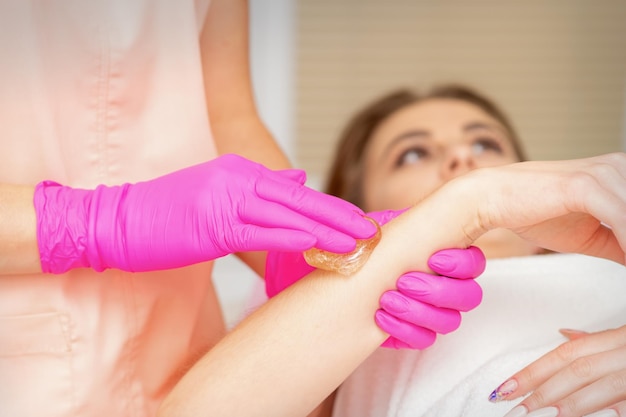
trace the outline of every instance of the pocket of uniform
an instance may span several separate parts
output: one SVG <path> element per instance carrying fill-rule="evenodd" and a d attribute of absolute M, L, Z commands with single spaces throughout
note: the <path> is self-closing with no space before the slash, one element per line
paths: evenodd
<path fill-rule="evenodd" d="M 69 315 L 57 312 L 13 316 L 0 316 L 0 415 L 25 417 L 38 416 L 58 417 L 71 415 L 73 410 L 72 350 Z"/>

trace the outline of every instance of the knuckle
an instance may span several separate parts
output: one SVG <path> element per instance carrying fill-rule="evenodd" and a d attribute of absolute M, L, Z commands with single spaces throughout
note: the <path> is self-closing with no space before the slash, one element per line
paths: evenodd
<path fill-rule="evenodd" d="M 593 364 L 591 359 L 587 357 L 582 357 L 574 360 L 570 365 L 570 369 L 573 375 L 581 379 L 585 379 L 592 375 L 593 371 Z"/>
<path fill-rule="evenodd" d="M 531 396 L 527 398 L 524 402 L 530 410 L 533 410 L 544 407 L 546 404 L 546 397 L 544 391 L 541 389 L 537 389 Z"/>
<path fill-rule="evenodd" d="M 562 400 L 558 403 L 557 408 L 562 412 L 558 413 L 565 412 L 562 414 L 571 415 L 581 415 L 578 411 L 579 405 L 576 399 L 572 397 L 567 397 Z"/>
<path fill-rule="evenodd" d="M 531 365 L 524 369 L 518 373 L 516 378 L 521 386 L 536 386 L 539 379 L 541 377 L 539 368 Z"/>
<path fill-rule="evenodd" d="M 555 349 L 555 353 L 557 358 L 563 362 L 568 363 L 572 362 L 577 356 L 577 350 L 575 344 L 572 340 L 571 342 L 567 342 L 562 344 Z"/>
<path fill-rule="evenodd" d="M 607 383 L 609 388 L 613 393 L 618 394 L 623 394 L 626 389 L 626 373 L 615 373 L 607 376 Z"/>

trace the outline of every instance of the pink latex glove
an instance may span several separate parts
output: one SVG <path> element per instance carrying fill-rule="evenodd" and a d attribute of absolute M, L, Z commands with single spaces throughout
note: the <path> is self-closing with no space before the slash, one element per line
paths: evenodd
<path fill-rule="evenodd" d="M 75 189 L 47 181 L 37 184 L 34 197 L 41 264 L 44 272 L 61 273 L 76 267 L 90 267 L 97 271 L 113 268 L 129 271 L 142 271 L 174 268 L 214 259 L 233 252 L 265 250 L 302 251 L 313 247 L 342 253 L 354 250 L 356 238 L 371 237 L 375 232 L 375 227 L 362 217 L 363 212 L 348 202 L 303 186 L 306 179 L 305 172 L 298 170 L 273 171 L 237 155 L 225 155 L 211 161 L 180 170 L 149 181 L 110 187 L 101 185 L 94 190 Z"/>
<path fill-rule="evenodd" d="M 380 298 L 380 308 L 375 314 L 375 320 L 378 326 L 391 335 L 381 346 L 391 348 L 424 349 L 434 343 L 437 333 L 445 334 L 455 330 L 460 324 L 462 311 L 468 311 L 478 306 L 482 298 L 482 290 L 473 278 L 479 276 L 484 270 L 487 261 L 478 247 L 471 247 L 467 249 L 448 249 L 437 252 L 429 258 L 428 265 L 437 275 L 420 272 L 411 272 L 401 275 L 397 281 L 397 290 L 386 291 Z M 267 296 L 272 297 L 315 269 L 306 263 L 301 253 L 270 252 L 267 259 L 265 276 Z M 388 211 L 366 213 L 383 225 L 404 211 Z"/>
<path fill-rule="evenodd" d="M 435 253 L 428 259 L 428 265 L 437 275 L 416 271 L 403 274 L 396 282 L 397 290 L 386 291 L 380 298 L 380 308 L 375 314 L 375 321 L 380 328 L 391 335 L 382 345 L 383 347 L 396 348 L 423 349 L 430 346 L 435 342 L 437 334 L 447 334 L 457 329 L 461 322 L 461 312 L 470 311 L 479 305 L 482 299 L 482 289 L 474 279 L 484 271 L 486 261 L 483 253 L 479 248 L 472 246 L 466 249 L 446 249 Z"/>

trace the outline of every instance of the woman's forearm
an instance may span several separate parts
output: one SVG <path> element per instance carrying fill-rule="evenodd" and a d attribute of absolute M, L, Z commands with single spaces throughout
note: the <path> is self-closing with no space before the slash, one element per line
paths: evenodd
<path fill-rule="evenodd" d="M 0 184 L 0 275 L 11 274 L 24 274 L 41 272 L 41 268 L 36 233 L 36 217 L 33 203 L 34 187 Z"/>
<path fill-rule="evenodd" d="M 566 162 L 524 163 L 505 167 L 481 170 L 453 180 L 422 202 L 383 227 L 382 239 L 363 268 L 351 277 L 316 271 L 277 296 L 239 325 L 195 365 L 163 403 L 159 416 L 231 415 L 244 416 L 304 416 L 337 387 L 386 337 L 375 325 L 373 318 L 381 292 L 394 287 L 395 277 L 408 270 L 427 270 L 426 261 L 432 252 L 449 247 L 465 247 L 487 230 L 499 227 L 510 228 L 534 240 L 538 245 L 559 250 L 592 254 L 623 262 L 626 243 L 626 198 L 626 154 L 614 154 L 606 156 Z"/>
<path fill-rule="evenodd" d="M 465 246 L 466 238 L 462 232 L 472 215 L 463 216 L 454 205 L 442 209 L 437 202 L 445 196 L 441 195 L 414 208 L 383 228 L 382 239 L 364 267 L 351 277 L 318 271 L 297 283 L 273 299 L 242 323 L 193 367 L 167 399 L 161 411 L 160 416 L 225 415 L 250 416 L 304 416 L 335 389 L 356 367 L 382 343 L 386 336 L 374 323 L 373 316 L 378 306 L 378 298 L 383 291 L 394 287 L 395 278 L 406 270 L 427 270 L 426 261 L 433 252 L 444 247 Z"/>

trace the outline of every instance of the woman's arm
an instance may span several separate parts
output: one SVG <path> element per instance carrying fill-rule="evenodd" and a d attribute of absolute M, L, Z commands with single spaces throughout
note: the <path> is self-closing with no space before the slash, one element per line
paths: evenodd
<path fill-rule="evenodd" d="M 384 226 L 382 239 L 365 266 L 351 277 L 317 271 L 287 289 L 246 319 L 200 360 L 180 382 L 165 401 L 159 415 L 180 417 L 189 415 L 288 416 L 306 415 L 338 386 L 387 336 L 370 320 L 378 305 L 378 297 L 385 289 L 392 288 L 395 278 L 407 270 L 426 270 L 426 260 L 431 253 L 446 247 L 465 247 L 487 230 L 505 226 L 537 237 L 537 243 L 557 248 L 570 247 L 624 261 L 624 251 L 611 231 L 601 227 L 599 219 L 612 226 L 626 249 L 626 197 L 626 156 L 621 154 L 567 162 L 526 163 L 477 171 L 450 182 L 417 206 Z M 551 227 L 568 227 L 574 225 L 588 225 L 577 230 L 581 234 L 558 236 L 544 232 Z M 607 204 L 614 205 L 609 209 L 602 208 Z M 594 214 L 599 220 L 589 220 Z"/>
<path fill-rule="evenodd" d="M 34 187 L 4 184 L 0 184 L 0 275 L 11 274 L 41 273 L 41 267 L 36 234 L 36 218 L 33 203 Z"/>
<path fill-rule="evenodd" d="M 248 2 L 244 0 L 212 0 L 201 36 L 201 48 L 207 106 L 217 150 L 221 154 L 232 153 L 240 155 L 260 163 L 272 169 L 283 169 L 290 168 L 290 163 L 260 118 L 256 106 L 251 82 L 249 58 L 249 33 Z M 263 278 L 266 252 L 249 252 L 236 254 L 261 277 Z"/>

